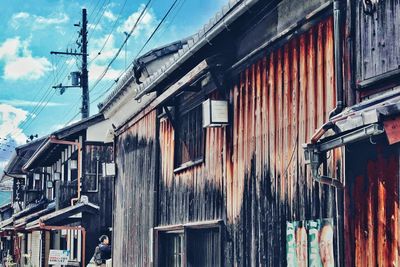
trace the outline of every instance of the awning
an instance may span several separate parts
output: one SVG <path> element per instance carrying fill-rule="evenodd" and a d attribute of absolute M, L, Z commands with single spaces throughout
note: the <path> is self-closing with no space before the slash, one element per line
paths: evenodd
<path fill-rule="evenodd" d="M 26 216 L 44 209 L 49 205 L 49 200 L 42 198 L 38 203 L 30 205 L 30 206 L 19 212 L 16 213 L 11 217 L 15 220 Z"/>
<path fill-rule="evenodd" d="M 46 208 L 30 214 L 18 219 L 14 221 L 14 225 L 15 229 L 19 229 L 24 228 L 24 226 L 28 223 L 33 221 L 39 218 L 44 215 L 48 214 L 54 211 L 55 211 L 55 202 L 50 202 Z"/>
<path fill-rule="evenodd" d="M 0 231 L 9 230 L 10 230 L 10 227 L 9 226 L 13 223 L 13 219 L 11 216 L 11 218 L 4 220 L 0 222 Z"/>
<path fill-rule="evenodd" d="M 68 225 L 74 223 L 79 223 L 81 219 L 81 216 L 78 216 L 82 213 L 87 213 L 94 214 L 98 213 L 100 209 L 99 206 L 95 205 L 91 203 L 82 203 L 81 203 L 61 209 L 40 217 L 36 220 L 31 222 L 26 225 L 26 230 L 40 229 L 43 225 L 50 226 L 55 226 Z"/>
<path fill-rule="evenodd" d="M 315 133 L 309 143 L 303 145 L 305 152 L 305 158 L 306 164 L 310 164 L 314 178 L 320 182 L 338 187 L 342 186 L 336 180 L 329 177 L 321 176 L 318 171 L 320 166 L 326 159 L 326 155 L 327 151 L 343 146 L 347 145 L 380 135 L 386 132 L 390 144 L 400 141 L 400 119 L 392 120 L 400 114 L 400 91 L 393 91 L 370 100 L 361 103 L 348 108 L 341 113 L 332 118 L 319 129 Z"/>

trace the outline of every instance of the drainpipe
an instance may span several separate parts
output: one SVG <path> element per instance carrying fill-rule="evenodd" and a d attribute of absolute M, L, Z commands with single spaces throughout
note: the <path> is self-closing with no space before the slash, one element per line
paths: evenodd
<path fill-rule="evenodd" d="M 330 121 L 326 123 L 320 128 L 315 132 L 311 139 L 311 143 L 315 144 L 328 130 L 333 128 L 335 124 L 335 120 L 331 120 L 335 116 L 341 113 L 344 108 L 343 84 L 342 53 L 342 46 L 341 23 L 342 18 L 341 4 L 341 0 L 336 0 L 333 2 L 334 16 L 334 54 L 335 76 L 336 102 L 336 108 L 330 112 L 329 117 Z"/>
<path fill-rule="evenodd" d="M 81 163 L 80 165 L 81 158 L 80 154 L 81 150 L 81 145 L 78 140 L 78 142 L 77 142 L 62 140 L 57 139 L 55 136 L 51 136 L 49 140 L 52 143 L 58 144 L 73 145 L 77 146 L 78 155 L 77 162 L 77 177 L 78 175 L 77 182 L 77 197 L 71 199 L 71 206 L 74 205 L 74 202 L 79 200 L 81 195 L 81 190 L 80 186 L 81 182 Z"/>
<path fill-rule="evenodd" d="M 334 53 L 335 75 L 336 99 L 336 106 L 334 110 L 330 112 L 329 119 L 340 113 L 344 109 L 343 86 L 343 80 L 342 57 L 343 59 L 342 52 L 342 36 L 341 32 L 342 30 L 341 23 L 342 19 L 341 2 L 340 0 L 336 0 L 333 2 L 334 24 Z"/>

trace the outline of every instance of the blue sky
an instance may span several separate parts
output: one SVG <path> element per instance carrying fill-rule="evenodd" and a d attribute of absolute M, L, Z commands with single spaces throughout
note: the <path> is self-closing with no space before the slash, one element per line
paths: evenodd
<path fill-rule="evenodd" d="M 84 1 L 62 0 L 16 0 L 12 1 L 0 1 L 1 14 L 0 19 L 0 66 L 0 172 L 15 146 L 25 143 L 30 134 L 42 136 L 62 127 L 78 113 L 80 105 L 80 89 L 69 89 L 62 95 L 50 87 L 60 83 L 69 85 L 68 73 L 76 71 L 80 61 L 73 57 L 50 55 L 50 51 L 63 51 L 67 49 L 76 49 L 77 29 L 73 24 L 81 20 L 81 10 L 86 7 L 89 21 L 89 87 L 93 85 L 122 43 L 125 37 L 124 32 L 129 32 L 145 4 L 146 0 L 98 0 Z M 143 52 L 153 48 L 188 36 L 194 33 L 214 15 L 228 0 L 179 0 L 163 25 Z M 173 2 L 173 0 L 153 0 L 139 25 L 129 40 L 125 51 L 125 47 L 109 70 L 107 74 L 91 93 L 91 100 L 99 99 L 91 104 L 91 115 L 97 112 L 97 103 L 107 95 L 107 90 L 125 68 L 125 62 L 131 62 Z M 96 56 L 104 44 L 101 55 Z M 79 119 L 80 115 L 74 119 Z"/>

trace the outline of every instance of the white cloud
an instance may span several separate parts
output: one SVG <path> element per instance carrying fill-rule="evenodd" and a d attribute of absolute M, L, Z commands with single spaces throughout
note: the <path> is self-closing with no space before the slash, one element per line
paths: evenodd
<path fill-rule="evenodd" d="M 19 38 L 15 38 L 11 39 L 7 39 L 0 47 L 0 60 L 5 59 L 5 60 L 10 59 L 17 57 L 17 54 L 20 46 L 20 42 Z"/>
<path fill-rule="evenodd" d="M 29 49 L 30 40 L 21 41 L 19 37 L 15 37 L 6 40 L 0 47 L 0 60 L 3 60 L 5 64 L 4 69 L 4 78 L 10 80 L 17 80 L 21 79 L 32 80 L 36 80 L 40 78 L 45 75 L 45 73 L 51 70 L 52 66 L 46 57 L 33 57 L 32 53 Z"/>
<path fill-rule="evenodd" d="M 51 63 L 47 59 L 43 57 L 39 58 L 34 58 L 30 56 L 26 57 L 17 58 L 9 62 L 5 65 L 4 72 L 4 76 L 6 79 L 13 80 L 25 79 L 28 80 L 36 80 L 44 76 L 46 72 L 51 70 Z"/>
<path fill-rule="evenodd" d="M 108 37 L 108 34 L 102 37 L 94 39 L 91 42 L 91 46 L 89 50 L 94 52 L 96 52 L 90 55 L 91 58 L 96 58 L 94 62 L 96 63 L 103 62 L 103 63 L 107 62 L 114 57 L 118 50 L 116 47 L 115 42 L 115 36 L 112 34 Z M 107 38 L 108 38 L 108 40 L 102 51 L 100 55 L 96 55 L 102 48 Z"/>
<path fill-rule="evenodd" d="M 10 23 L 13 28 L 17 29 L 23 26 L 28 27 L 34 30 L 41 29 L 42 29 L 49 26 L 57 25 L 66 23 L 70 20 L 67 14 L 63 13 L 52 14 L 48 17 L 39 16 L 30 14 L 26 12 L 15 13 L 11 18 Z"/>
<path fill-rule="evenodd" d="M 140 23 L 139 23 L 134 31 L 133 30 L 132 36 L 136 37 L 136 38 L 142 35 L 148 36 L 153 30 L 157 22 L 157 20 L 154 13 L 151 8 L 145 12 L 145 13 L 141 19 Z M 122 33 L 126 32 L 129 33 L 135 24 L 145 6 L 144 4 L 143 4 L 139 6 L 138 10 L 133 13 L 126 19 L 122 25 L 117 28 L 118 32 Z"/>
<path fill-rule="evenodd" d="M 0 104 L 0 132 L 3 138 L 7 138 L 8 141 L 13 140 L 18 145 L 25 144 L 27 137 L 23 132 L 21 128 L 19 128 L 20 123 L 24 121 L 28 117 L 28 112 L 22 109 L 17 108 L 8 104 Z"/>
<path fill-rule="evenodd" d="M 89 31 L 102 31 L 103 29 L 102 25 L 100 24 L 96 24 L 88 23 L 87 27 Z"/>
<path fill-rule="evenodd" d="M 40 16 L 34 16 L 35 20 L 35 23 L 42 25 L 50 25 L 61 24 L 65 23 L 69 21 L 69 17 L 64 13 L 60 13 L 59 12 L 58 17 L 50 18 L 48 18 Z"/>
<path fill-rule="evenodd" d="M 110 21 L 114 21 L 118 18 L 110 11 L 108 10 L 104 12 L 104 17 L 108 19 Z"/>
<path fill-rule="evenodd" d="M 4 104 L 12 105 L 13 106 L 26 107 L 39 106 L 43 106 L 45 105 L 50 107 L 53 106 L 63 106 L 67 104 L 63 103 L 49 102 L 48 103 L 33 101 L 16 99 L 12 99 L 10 100 L 2 100 L 1 102 Z"/>
<path fill-rule="evenodd" d="M 99 65 L 95 63 L 94 63 L 90 65 L 89 70 L 89 77 L 90 81 L 94 81 L 103 73 L 106 68 L 106 65 Z M 103 79 L 104 80 L 114 80 L 118 78 L 121 72 L 121 70 L 113 69 L 114 68 L 109 68 L 106 74 Z"/>

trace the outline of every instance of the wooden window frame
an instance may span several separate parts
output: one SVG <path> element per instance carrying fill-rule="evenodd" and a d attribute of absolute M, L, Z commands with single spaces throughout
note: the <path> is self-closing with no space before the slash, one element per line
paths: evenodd
<path fill-rule="evenodd" d="M 154 238 L 153 247 L 153 253 L 154 257 L 153 266 L 160 266 L 159 262 L 160 260 L 160 253 L 161 235 L 171 233 L 183 233 L 183 251 L 182 266 L 185 267 L 187 266 L 187 257 L 188 241 L 187 239 L 188 235 L 187 230 L 203 230 L 218 228 L 219 241 L 220 245 L 219 251 L 220 259 L 220 266 L 223 266 L 223 220 L 215 220 L 213 221 L 209 221 L 197 222 L 175 225 L 160 226 L 152 229 Z"/>
<path fill-rule="evenodd" d="M 202 109 L 202 102 L 200 102 L 190 108 L 183 111 L 179 110 L 179 108 L 178 108 L 176 117 L 177 119 L 178 124 L 177 129 L 173 129 L 175 130 L 174 159 L 174 173 L 177 173 L 191 167 L 204 163 L 205 159 L 205 150 L 206 138 L 207 138 L 205 129 L 202 126 L 202 110 L 199 112 L 200 116 L 200 123 L 202 134 L 202 143 L 201 147 L 202 151 L 201 156 L 193 160 L 188 161 L 184 162 L 178 162 L 178 150 L 182 150 L 181 146 L 180 145 L 180 129 L 178 129 L 179 125 L 181 125 L 180 120 L 181 117 L 195 111 L 197 108 Z"/>

